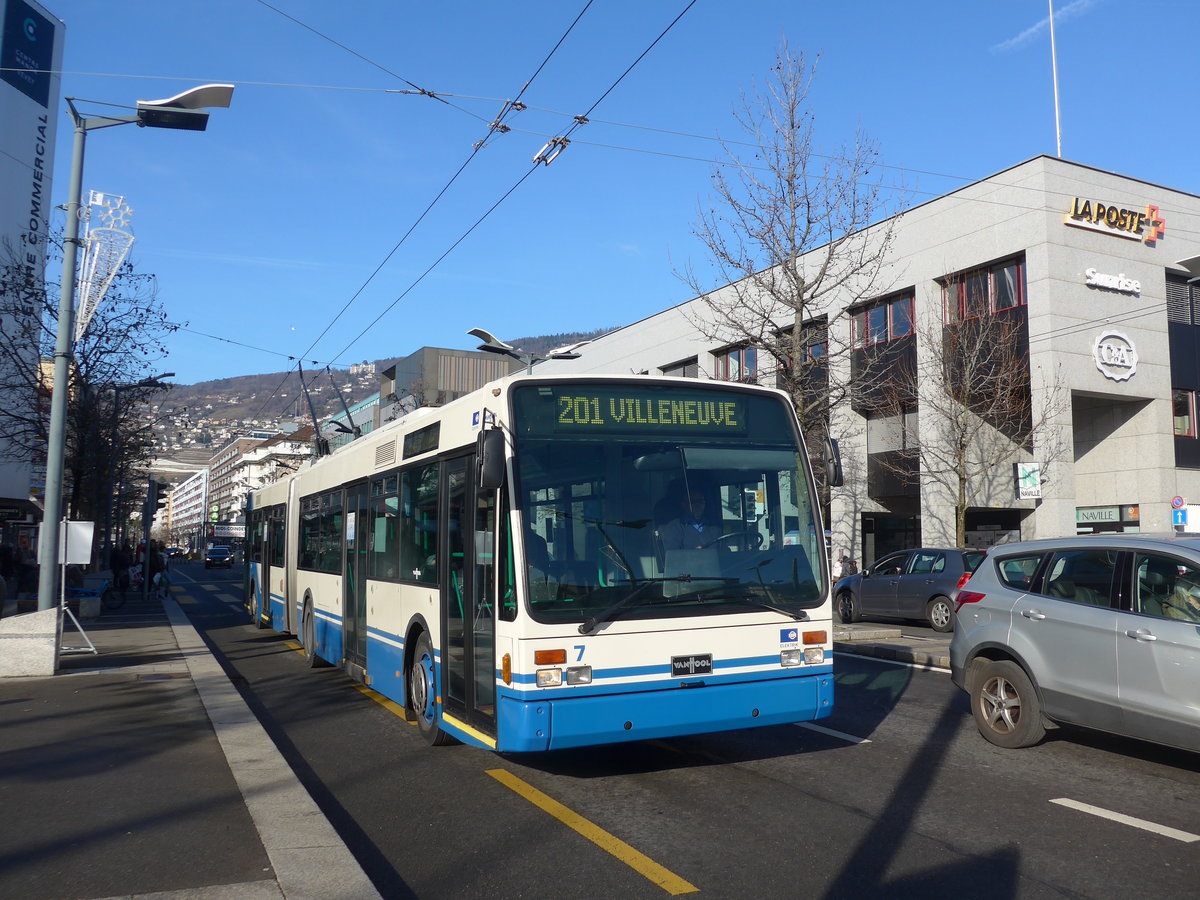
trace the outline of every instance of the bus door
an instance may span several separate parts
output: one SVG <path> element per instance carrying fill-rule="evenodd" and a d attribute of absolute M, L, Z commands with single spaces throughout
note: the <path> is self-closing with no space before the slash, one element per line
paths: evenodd
<path fill-rule="evenodd" d="M 442 564 L 441 595 L 443 612 L 442 685 L 443 709 L 450 715 L 487 734 L 495 734 L 495 622 L 494 599 L 496 531 L 497 515 L 494 491 L 480 492 L 475 485 L 475 454 L 446 461 L 444 483 L 446 516 L 441 517 Z"/>
<path fill-rule="evenodd" d="M 343 617 L 344 655 L 347 671 L 360 680 L 366 668 L 366 566 L 370 549 L 370 517 L 368 483 L 363 481 L 346 487 L 344 527 L 345 531 L 343 593 Z"/>

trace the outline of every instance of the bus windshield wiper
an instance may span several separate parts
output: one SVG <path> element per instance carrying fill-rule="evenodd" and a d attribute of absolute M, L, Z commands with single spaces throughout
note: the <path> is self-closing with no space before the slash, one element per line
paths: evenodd
<path fill-rule="evenodd" d="M 586 619 L 578 628 L 579 634 L 588 634 L 600 624 L 612 620 L 618 612 L 634 604 L 646 591 L 649 587 L 667 582 L 688 582 L 702 579 L 695 579 L 689 573 L 677 576 L 649 578 L 645 580 L 628 594 L 604 610 Z"/>
<path fill-rule="evenodd" d="M 731 596 L 730 599 L 742 600 L 749 604 L 761 607 L 790 617 L 797 621 L 804 621 L 808 619 L 807 613 L 802 610 L 798 612 L 789 610 L 773 603 L 769 603 L 753 596 L 748 593 L 745 593 L 740 596 Z"/>

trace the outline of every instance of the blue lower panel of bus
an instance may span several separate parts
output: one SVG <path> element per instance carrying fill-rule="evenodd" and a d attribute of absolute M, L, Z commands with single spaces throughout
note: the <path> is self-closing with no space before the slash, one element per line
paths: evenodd
<path fill-rule="evenodd" d="M 321 610 L 314 610 L 315 654 L 336 666 L 341 664 L 343 643 L 342 626 L 341 616 Z"/>
<path fill-rule="evenodd" d="M 405 695 L 404 666 L 404 645 L 402 640 L 396 636 L 378 629 L 368 628 L 367 671 L 370 687 L 398 703 L 403 703 Z"/>
<path fill-rule="evenodd" d="M 286 628 L 286 599 L 281 595 L 272 593 L 270 596 L 270 607 L 271 627 L 276 631 L 284 631 Z"/>
<path fill-rule="evenodd" d="M 692 687 L 673 686 L 665 689 L 527 702 L 510 696 L 501 696 L 498 701 L 499 751 L 531 752 L 617 742 L 652 739 L 814 720 L 832 714 L 834 674 L 826 673 L 749 682 L 714 684 Z"/>

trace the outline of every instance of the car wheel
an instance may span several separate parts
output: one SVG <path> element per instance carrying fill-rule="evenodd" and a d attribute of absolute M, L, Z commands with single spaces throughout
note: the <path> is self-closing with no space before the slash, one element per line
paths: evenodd
<path fill-rule="evenodd" d="M 438 722 L 436 704 L 437 691 L 434 658 L 428 634 L 422 631 L 416 642 L 408 671 L 408 686 L 409 706 L 415 715 L 418 728 L 423 737 L 432 745 L 438 746 L 456 743 L 455 739 L 440 729 Z"/>
<path fill-rule="evenodd" d="M 1009 660 L 984 661 L 975 672 L 970 693 L 972 710 L 978 728 L 983 737 L 995 745 L 1009 749 L 1032 746 L 1044 738 L 1045 726 L 1041 715 L 1040 702 L 1031 679 L 1019 665 Z"/>
<path fill-rule="evenodd" d="M 926 616 L 932 629 L 937 632 L 943 633 L 952 632 L 954 625 L 954 611 L 950 600 L 943 596 L 937 596 L 927 603 Z"/>
<path fill-rule="evenodd" d="M 861 618 L 858 603 L 852 592 L 845 590 L 838 595 L 837 602 L 837 609 L 839 617 L 842 623 L 847 624 L 855 623 Z"/>

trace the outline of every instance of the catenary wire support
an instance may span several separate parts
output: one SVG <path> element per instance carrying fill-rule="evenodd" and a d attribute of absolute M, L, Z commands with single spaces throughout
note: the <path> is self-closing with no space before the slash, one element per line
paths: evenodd
<path fill-rule="evenodd" d="M 532 160 L 535 165 L 540 163 L 547 166 L 557 158 L 570 142 L 569 138 L 561 137 L 556 137 L 547 142 L 535 155 Z"/>

